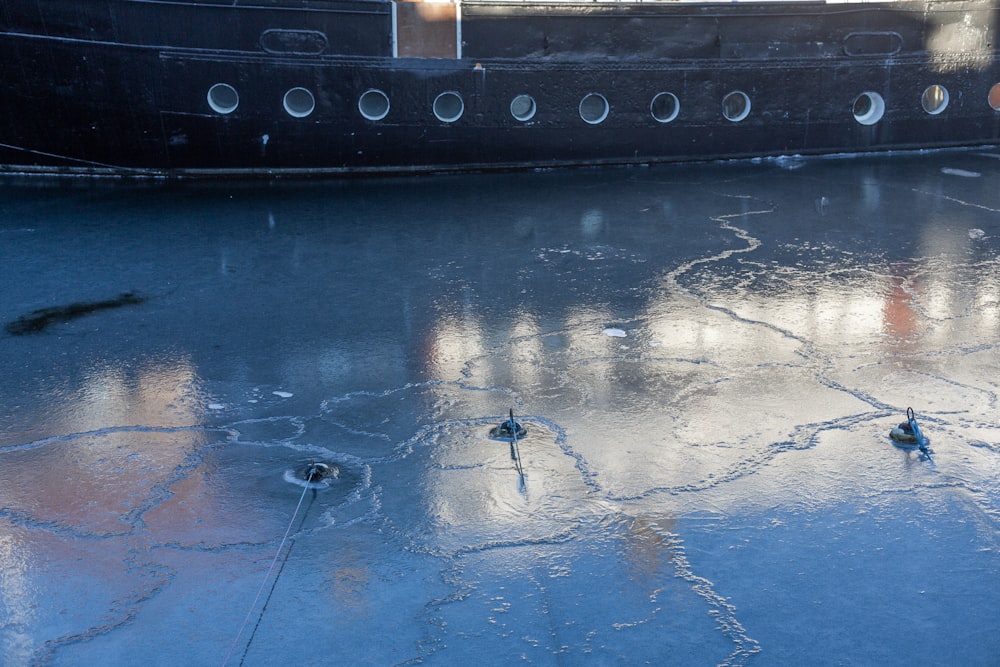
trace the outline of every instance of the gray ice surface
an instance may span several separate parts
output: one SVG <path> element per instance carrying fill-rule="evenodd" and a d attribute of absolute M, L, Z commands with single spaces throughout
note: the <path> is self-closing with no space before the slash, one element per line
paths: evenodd
<path fill-rule="evenodd" d="M 474 665 L 478 664 L 599 665 L 996 665 L 1000 651 L 1000 152 L 955 152 L 911 156 L 312 183 L 109 184 L 12 180 L 0 188 L 0 492 L 0 661 L 5 665 Z M 931 442 L 932 456 L 893 445 L 888 436 L 911 405 Z M 518 444 L 526 477 L 521 489 L 507 444 L 488 437 L 511 408 L 529 433 Z M 314 459 L 335 466 L 339 476 L 304 487 L 294 472 Z"/>

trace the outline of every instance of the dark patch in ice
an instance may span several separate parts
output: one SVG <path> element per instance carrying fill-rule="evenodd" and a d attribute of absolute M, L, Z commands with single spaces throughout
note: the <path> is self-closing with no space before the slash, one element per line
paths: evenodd
<path fill-rule="evenodd" d="M 128 305 L 137 305 L 145 302 L 147 298 L 132 292 L 121 293 L 117 298 L 98 301 L 76 302 L 65 305 L 36 310 L 13 321 L 8 323 L 5 328 L 12 335 L 24 335 L 41 333 L 51 325 L 70 321 L 99 311 L 118 308 Z"/>

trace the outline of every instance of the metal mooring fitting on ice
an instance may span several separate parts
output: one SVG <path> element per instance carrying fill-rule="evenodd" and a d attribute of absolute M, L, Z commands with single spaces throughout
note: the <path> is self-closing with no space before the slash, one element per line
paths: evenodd
<path fill-rule="evenodd" d="M 915 418 L 915 414 L 912 408 L 907 407 L 907 421 L 900 424 L 890 431 L 890 437 L 896 442 L 906 445 L 914 445 L 925 452 L 929 444 L 929 439 L 923 435 Z"/>
<path fill-rule="evenodd" d="M 510 409 L 509 418 L 490 430 L 490 437 L 510 439 L 511 438 L 520 438 L 527 435 L 527 430 L 522 425 L 515 421 L 512 408 Z"/>
<path fill-rule="evenodd" d="M 307 482 L 316 482 L 326 478 L 338 476 L 338 471 L 336 467 L 320 462 L 311 462 L 299 470 L 301 479 Z"/>

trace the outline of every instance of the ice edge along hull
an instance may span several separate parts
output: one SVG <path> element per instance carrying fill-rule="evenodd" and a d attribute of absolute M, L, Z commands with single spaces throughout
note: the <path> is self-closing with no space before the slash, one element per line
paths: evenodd
<path fill-rule="evenodd" d="M 328 2 L 234 6 L 211 3 L 15 1 L 2 2 L 0 38 L 0 164 L 7 171 L 153 175 L 183 175 L 360 173 L 638 163 L 992 145 L 1000 143 L 1000 69 L 994 44 L 998 8 L 991 2 L 957 2 L 843 5 L 800 3 L 681 5 L 674 3 L 468 3 L 441 24 L 456 33 L 432 34 L 411 47 L 443 53 L 407 54 L 395 5 L 378 2 Z"/>

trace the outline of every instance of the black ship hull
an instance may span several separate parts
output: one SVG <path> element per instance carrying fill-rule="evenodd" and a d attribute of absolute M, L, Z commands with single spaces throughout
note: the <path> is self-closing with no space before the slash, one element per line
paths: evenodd
<path fill-rule="evenodd" d="M 1000 4 L 995 0 L 845 4 L 812 3 L 534 2 L 399 3 L 357 0 L 339 2 L 284 0 L 226 3 L 129 0 L 1 0 L 0 9 L 0 166 L 8 171 L 197 176 L 243 174 L 324 174 L 616 164 L 957 147 L 1000 144 L 1000 63 L 995 45 Z"/>

